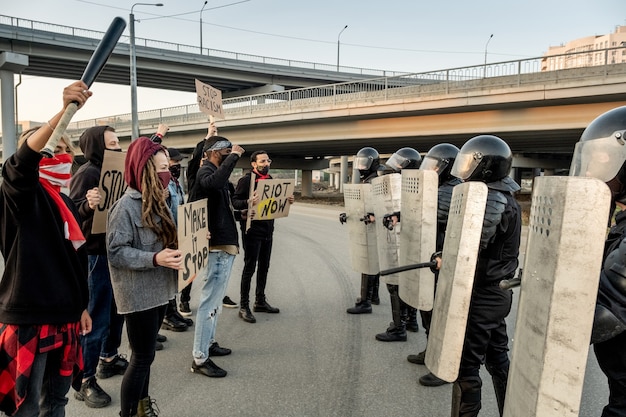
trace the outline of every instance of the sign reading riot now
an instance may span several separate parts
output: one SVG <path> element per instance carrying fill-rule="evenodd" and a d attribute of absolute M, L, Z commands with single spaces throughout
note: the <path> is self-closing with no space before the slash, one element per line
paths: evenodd
<path fill-rule="evenodd" d="M 196 79 L 195 81 L 198 105 L 200 110 L 204 113 L 210 116 L 214 116 L 223 119 L 225 118 L 223 109 L 222 98 L 222 94 L 220 90 L 215 88 Z"/>
<path fill-rule="evenodd" d="M 180 291 L 194 280 L 200 270 L 207 267 L 209 251 L 207 199 L 203 199 L 178 206 L 178 233 L 179 249 L 182 253 L 183 259 L 183 269 L 179 270 L 178 279 L 178 291 Z"/>
<path fill-rule="evenodd" d="M 98 186 L 101 197 L 100 203 L 95 209 L 91 233 L 96 234 L 105 233 L 108 210 L 124 193 L 127 187 L 124 176 L 124 167 L 126 152 L 119 152 L 105 151 L 104 154 L 100 178 Z"/>
<path fill-rule="evenodd" d="M 278 179 L 268 179 L 260 181 L 256 183 L 256 176 L 253 172 L 251 176 L 250 197 L 250 202 L 254 191 L 254 185 L 257 184 L 256 191 L 260 199 L 257 205 L 248 208 L 254 210 L 254 220 L 270 220 L 288 216 L 290 205 L 287 199 L 292 196 L 295 188 L 294 180 Z M 246 228 L 249 229 L 252 219 L 248 218 Z"/>

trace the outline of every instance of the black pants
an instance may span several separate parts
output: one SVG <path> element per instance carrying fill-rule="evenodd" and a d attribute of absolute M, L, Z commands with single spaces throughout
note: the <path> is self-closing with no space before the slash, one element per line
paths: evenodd
<path fill-rule="evenodd" d="M 243 240 L 244 256 L 244 266 L 241 279 L 241 288 L 240 286 L 241 297 L 240 301 L 241 305 L 248 305 L 250 300 L 249 296 L 252 277 L 256 268 L 256 277 L 257 275 L 255 295 L 257 300 L 261 301 L 265 296 L 265 291 L 269 267 L 273 240 L 271 236 L 262 238 L 251 236 L 244 236 Z"/>
<path fill-rule="evenodd" d="M 492 286 L 475 287 L 472 294 L 458 380 L 455 384 L 460 388 L 462 401 L 461 407 L 462 415 L 476 415 L 481 406 L 481 393 L 482 381 L 479 374 L 480 366 L 486 363 L 486 368 L 494 379 L 494 388 L 496 379 L 505 385 L 496 394 L 499 405 L 504 403 L 505 386 L 510 362 L 508 356 L 508 339 L 505 318 L 510 312 L 512 301 L 512 290 L 501 290 L 497 284 Z"/>
<path fill-rule="evenodd" d="M 604 342 L 600 343 L 594 345 L 594 351 L 600 367 L 608 379 L 609 387 L 609 404 L 605 406 L 602 413 L 602 417 L 609 417 L 626 416 L 626 332 L 622 332 L 615 337 Z"/>
<path fill-rule="evenodd" d="M 121 388 L 121 399 L 122 417 L 128 417 L 136 414 L 139 401 L 148 396 L 150 373 L 150 368 L 155 356 L 156 337 L 165 315 L 166 305 L 125 315 L 128 339 L 132 350 L 129 365 L 123 377 Z"/>

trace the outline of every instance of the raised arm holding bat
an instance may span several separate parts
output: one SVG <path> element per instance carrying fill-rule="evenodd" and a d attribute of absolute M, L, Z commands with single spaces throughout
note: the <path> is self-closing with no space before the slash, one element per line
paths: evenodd
<path fill-rule="evenodd" d="M 63 111 L 63 109 L 37 130 L 26 132 L 15 154 L 8 156 L 2 168 L 3 181 L 0 187 L 0 220 L 3 237 L 0 243 L 0 249 L 5 261 L 0 297 L 3 301 L 0 307 L 0 354 L 9 360 L 0 364 L 0 384 L 3 388 L 0 398 L 0 410 L 8 415 L 48 415 L 49 409 L 62 410 L 67 402 L 65 397 L 71 385 L 73 373 L 81 366 L 79 337 L 90 332 L 92 323 L 86 308 L 89 300 L 87 281 L 87 255 L 82 234 L 78 223 L 79 215 L 72 201 L 59 191 L 70 178 L 69 169 L 72 160 L 61 152 L 55 152 L 53 158 L 43 158 L 39 151 L 49 138 Z M 91 95 L 85 83 L 77 80 L 63 90 L 63 108 L 74 101 L 80 109 Z M 41 352 L 40 346 L 47 346 L 46 352 Z M 48 399 L 39 405 L 42 398 Z"/>

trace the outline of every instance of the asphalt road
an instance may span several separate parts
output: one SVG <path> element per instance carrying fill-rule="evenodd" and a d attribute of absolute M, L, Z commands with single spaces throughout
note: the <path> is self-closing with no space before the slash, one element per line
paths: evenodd
<path fill-rule="evenodd" d="M 418 385 L 417 378 L 427 372 L 426 368 L 408 363 L 405 356 L 423 349 L 426 344 L 425 332 L 409 333 L 408 342 L 383 343 L 375 340 L 374 335 L 385 330 L 391 318 L 388 292 L 381 286 L 381 304 L 369 315 L 354 316 L 346 314 L 345 309 L 353 304 L 358 292 L 359 274 L 351 270 L 347 242 L 347 228 L 337 221 L 341 208 L 295 203 L 288 218 L 277 220 L 272 261 L 267 291 L 269 303 L 282 309 L 278 315 L 256 313 L 257 323 L 249 324 L 238 318 L 237 309 L 224 309 L 218 324 L 217 339 L 221 346 L 233 349 L 232 355 L 214 361 L 229 372 L 227 378 L 213 379 L 190 372 L 193 329 L 179 333 L 161 330 L 168 338 L 163 351 L 158 352 L 152 370 L 150 393 L 157 401 L 161 416 L 195 417 L 200 416 L 348 417 L 399 416 L 446 417 L 450 415 L 451 385 L 429 388 Z M 608 395 L 606 380 L 590 351 L 580 417 L 599 416 Z M 102 409 L 90 409 L 70 395 L 66 416 L 117 416 L 120 409 L 119 390 L 122 377 L 116 376 L 99 382 L 113 398 L 112 405 Z M 497 417 L 498 413 L 489 375 L 483 371 L 483 417 Z M 242 254 L 236 258 L 227 293 L 237 302 L 239 298 L 239 284 L 243 261 Z M 192 291 L 191 307 L 194 312 L 198 301 L 198 292 Z M 511 336 L 515 320 L 516 303 L 509 319 Z M 125 341 L 120 351 L 131 356 Z"/>

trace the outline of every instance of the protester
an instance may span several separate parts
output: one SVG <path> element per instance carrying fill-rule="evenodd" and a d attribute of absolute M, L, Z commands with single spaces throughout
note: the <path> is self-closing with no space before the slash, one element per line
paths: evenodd
<path fill-rule="evenodd" d="M 107 251 L 113 289 L 119 312 L 125 316 L 128 337 L 132 352 L 129 366 L 125 373 L 121 386 L 121 417 L 154 415 L 153 401 L 149 395 L 150 368 L 155 356 L 156 339 L 169 300 L 175 295 L 177 286 L 177 270 L 182 268 L 182 256 L 177 247 L 177 231 L 170 211 L 166 204 L 164 191 L 170 180 L 167 156 L 162 146 L 145 137 L 140 137 L 130 144 L 125 163 L 125 179 L 128 185 L 126 192 L 109 210 L 107 225 Z"/>
<path fill-rule="evenodd" d="M 203 152 L 205 145 L 211 142 L 211 138 L 217 135 L 217 128 L 215 122 L 209 122 L 209 124 L 205 138 L 197 143 L 195 148 L 187 165 L 187 188 L 190 195 L 188 201 L 192 203 L 191 191 L 195 183 L 198 170 L 203 164 L 206 159 L 204 152 Z M 180 292 L 179 311 L 183 316 L 191 316 L 192 313 L 189 305 L 192 282 Z M 223 306 L 230 308 L 235 308 L 237 305 L 226 295 L 223 300 Z"/>
<path fill-rule="evenodd" d="M 249 308 L 251 280 L 255 270 L 257 275 L 255 295 L 254 312 L 279 313 L 279 309 L 272 306 L 267 302 L 265 292 L 273 242 L 274 220 L 251 220 L 250 228 L 246 230 L 247 219 L 243 218 L 240 222 L 244 252 L 244 266 L 241 279 L 241 292 L 239 316 L 246 322 L 255 323 L 256 319 Z M 259 150 L 251 153 L 250 162 L 253 170 L 239 179 L 232 199 L 233 207 L 240 210 L 247 210 L 250 196 L 252 173 L 256 174 L 254 188 L 256 191 L 259 181 L 273 178 L 269 173 L 271 161 L 266 151 Z M 258 194 L 254 192 L 253 205 L 259 204 Z M 289 205 L 293 203 L 294 199 L 293 195 L 288 198 Z"/>
<path fill-rule="evenodd" d="M 196 180 L 190 195 L 189 201 L 195 201 L 207 198 L 207 205 L 209 216 L 209 228 L 211 235 L 208 265 L 196 279 L 202 286 L 196 321 L 193 350 L 193 360 L 191 371 L 210 377 L 224 377 L 228 373 L 211 361 L 210 356 L 225 356 L 231 353 L 230 349 L 222 348 L 215 340 L 215 333 L 217 322 L 226 288 L 228 284 L 235 255 L 239 252 L 239 239 L 231 199 L 229 177 L 244 151 L 242 147 L 233 144 L 224 137 L 214 136 L 211 142 L 205 144 L 204 152 L 208 160 L 198 171 Z"/>
<path fill-rule="evenodd" d="M 94 214 L 102 199 L 99 189 L 99 185 L 105 152 L 122 151 L 114 128 L 105 125 L 92 127 L 84 131 L 79 139 L 79 145 L 87 161 L 75 173 L 70 184 L 70 196 L 76 205 L 82 218 L 81 229 L 87 240 L 86 247 L 88 252 L 89 270 L 89 303 L 88 310 L 93 322 L 93 331 L 81 339 L 85 365 L 82 384 L 79 391 L 75 392 L 75 398 L 91 408 L 101 408 L 111 403 L 111 397 L 97 383 L 96 376 L 103 379 L 124 373 L 128 365 L 126 358 L 118 354 L 123 326 L 123 317 L 118 314 L 111 286 L 109 269 L 106 254 L 105 233 L 92 233 Z"/>
<path fill-rule="evenodd" d="M 78 212 L 71 199 L 59 191 L 69 181 L 72 157 L 64 151 L 69 142 L 62 138 L 52 158 L 43 158 L 39 151 L 44 147 L 63 114 L 62 109 L 40 128 L 25 132 L 15 154 L 6 156 L 2 169 L 3 182 L 0 187 L 0 213 L 2 236 L 0 248 L 5 264 L 0 287 L 0 355 L 4 358 L 0 367 L 0 411 L 12 416 L 60 416 L 65 414 L 66 396 L 72 382 L 82 367 L 82 358 L 79 336 L 88 334 L 93 326 L 88 312 L 87 257 L 84 237 L 80 229 Z M 63 90 L 63 110 L 73 101 L 81 108 L 92 94 L 84 82 L 76 81 Z"/>
<path fill-rule="evenodd" d="M 490 135 L 479 135 L 466 142 L 460 150 L 452 168 L 451 175 L 465 181 L 480 181 L 487 185 L 488 193 L 474 282 L 471 298 L 458 378 L 453 384 L 452 397 L 452 416 L 466 417 L 477 416 L 481 407 L 481 393 L 482 381 L 479 372 L 483 362 L 491 375 L 500 416 L 503 412 L 510 361 L 508 355 L 508 338 L 505 319 L 509 314 L 512 303 L 512 291 L 501 289 L 499 285 L 500 280 L 513 278 L 518 266 L 519 249 L 521 232 L 521 208 L 512 194 L 520 190 L 519 185 L 508 176 L 512 165 L 512 154 L 508 145 L 498 137 Z"/>
<path fill-rule="evenodd" d="M 181 185 L 179 181 L 181 170 L 180 162 L 183 158 L 182 154 L 175 148 L 168 148 L 164 146 L 168 159 L 169 169 L 171 176 L 168 186 L 165 191 L 166 201 L 176 225 L 178 224 L 177 213 L 178 215 L 178 207 L 184 203 L 184 193 Z M 193 320 L 185 317 L 179 311 L 176 304 L 176 296 L 169 301 L 161 328 L 177 332 L 186 330 L 189 326 L 193 325 Z M 161 143 L 164 134 L 159 136 L 155 135 L 150 139 L 154 142 Z M 164 128 L 165 133 L 169 129 L 166 125 L 161 124 Z"/>

